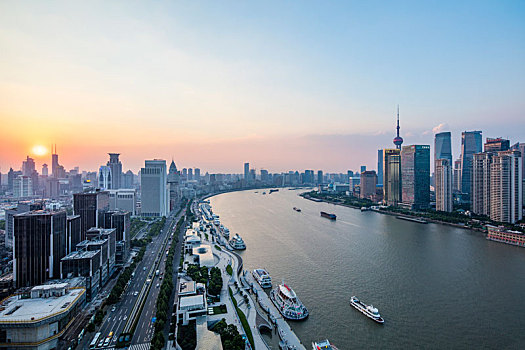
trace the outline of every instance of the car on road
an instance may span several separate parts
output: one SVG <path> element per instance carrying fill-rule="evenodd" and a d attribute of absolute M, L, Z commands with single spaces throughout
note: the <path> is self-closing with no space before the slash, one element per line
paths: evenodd
<path fill-rule="evenodd" d="M 143 267 L 143 271 L 146 271 L 146 267 Z"/>
<path fill-rule="evenodd" d="M 157 288 L 161 286 L 160 285 L 158 282 L 156 286 Z"/>
<path fill-rule="evenodd" d="M 111 310 L 113 313 L 116 309 L 116 306 L 113 306 Z"/>
<path fill-rule="evenodd" d="M 133 295 L 136 296 L 138 295 L 138 291 L 135 291 Z"/>

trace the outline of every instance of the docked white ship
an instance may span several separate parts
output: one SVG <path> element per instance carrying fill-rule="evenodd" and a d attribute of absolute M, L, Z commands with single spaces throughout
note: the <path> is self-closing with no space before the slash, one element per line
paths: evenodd
<path fill-rule="evenodd" d="M 322 340 L 324 341 L 314 342 L 313 341 L 312 346 L 313 350 L 338 350 L 334 345 L 329 342 L 329 340 Z"/>
<path fill-rule="evenodd" d="M 360 301 L 357 297 L 353 296 L 352 295 L 350 302 L 351 305 L 356 309 L 362 313 L 376 322 L 382 324 L 384 323 L 384 319 L 380 316 L 378 309 L 373 307 L 372 305 L 367 305 Z"/>
<path fill-rule="evenodd" d="M 281 284 L 270 292 L 270 298 L 284 318 L 292 320 L 303 320 L 307 318 L 309 314 L 308 310 L 302 303 L 293 290 L 285 284 Z"/>
<path fill-rule="evenodd" d="M 242 250 L 246 249 L 246 246 L 242 238 L 237 234 L 236 234 L 229 243 L 232 248 L 236 250 Z"/>
<path fill-rule="evenodd" d="M 251 272 L 254 278 L 259 284 L 262 288 L 270 288 L 272 287 L 272 283 L 271 278 L 268 272 L 264 269 L 255 269 Z"/>

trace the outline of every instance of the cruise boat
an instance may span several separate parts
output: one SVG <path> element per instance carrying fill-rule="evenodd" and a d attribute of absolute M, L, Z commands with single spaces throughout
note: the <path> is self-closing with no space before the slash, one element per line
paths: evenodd
<path fill-rule="evenodd" d="M 270 293 L 270 298 L 284 318 L 291 320 L 303 320 L 307 318 L 309 314 L 307 309 L 298 298 L 293 290 L 284 283 L 279 285 L 274 289 Z"/>
<path fill-rule="evenodd" d="M 222 231 L 222 233 L 226 239 L 229 239 L 230 233 L 229 229 L 225 227 Z"/>
<path fill-rule="evenodd" d="M 323 217 L 327 218 L 331 220 L 336 220 L 336 215 L 334 214 L 329 213 L 321 211 L 320 214 Z"/>
<path fill-rule="evenodd" d="M 384 323 L 384 320 L 380 315 L 377 308 L 375 308 L 371 305 L 367 305 L 360 301 L 357 297 L 353 296 L 352 295 L 350 302 L 351 305 L 359 311 L 376 322 L 382 324 Z"/>
<path fill-rule="evenodd" d="M 236 234 L 230 242 L 229 242 L 231 247 L 236 250 L 242 250 L 246 249 L 246 246 L 242 238 L 237 234 Z"/>
<path fill-rule="evenodd" d="M 293 207 L 293 211 L 294 210 L 298 212 L 301 212 L 301 209 L 296 207 Z"/>
<path fill-rule="evenodd" d="M 312 344 L 312 349 L 315 350 L 338 350 L 334 345 L 329 342 L 329 340 L 322 340 L 324 341 L 314 342 Z"/>
<path fill-rule="evenodd" d="M 255 269 L 252 271 L 252 275 L 262 288 L 271 288 L 272 286 L 271 278 L 268 272 L 264 269 Z"/>

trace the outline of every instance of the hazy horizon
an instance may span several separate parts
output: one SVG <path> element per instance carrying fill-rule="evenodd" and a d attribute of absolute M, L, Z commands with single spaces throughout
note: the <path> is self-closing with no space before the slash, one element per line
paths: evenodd
<path fill-rule="evenodd" d="M 0 3 L 0 123 L 0 172 L 19 168 L 26 155 L 34 157 L 39 171 L 42 163 L 50 163 L 50 154 L 43 157 L 32 154 L 33 146 L 57 144 L 61 162 L 67 170 L 77 166 L 85 170 L 95 170 L 107 161 L 107 152 L 120 152 L 124 170 L 138 171 L 146 159 L 161 158 L 170 162 L 173 156 L 178 168 L 197 167 L 210 172 L 241 173 L 243 162 L 274 172 L 310 169 L 341 173 L 365 165 L 375 170 L 377 149 L 393 146 L 396 104 L 401 106 L 401 132 L 406 144 L 433 144 L 433 129 L 452 132 L 454 157 L 458 157 L 461 130 L 483 130 L 483 138 L 502 136 L 514 142 L 525 142 L 525 25 L 525 3 L 517 1 L 482 3 L 476 1 L 423 3 L 415 1 L 386 2 L 215 3 L 68 2 L 6 1 Z"/>

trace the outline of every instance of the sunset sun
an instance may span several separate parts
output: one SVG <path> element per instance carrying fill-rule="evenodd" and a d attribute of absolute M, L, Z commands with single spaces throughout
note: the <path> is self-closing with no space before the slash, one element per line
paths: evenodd
<path fill-rule="evenodd" d="M 33 154 L 35 154 L 37 156 L 43 156 L 47 154 L 47 148 L 41 145 L 35 145 L 32 149 Z"/>

